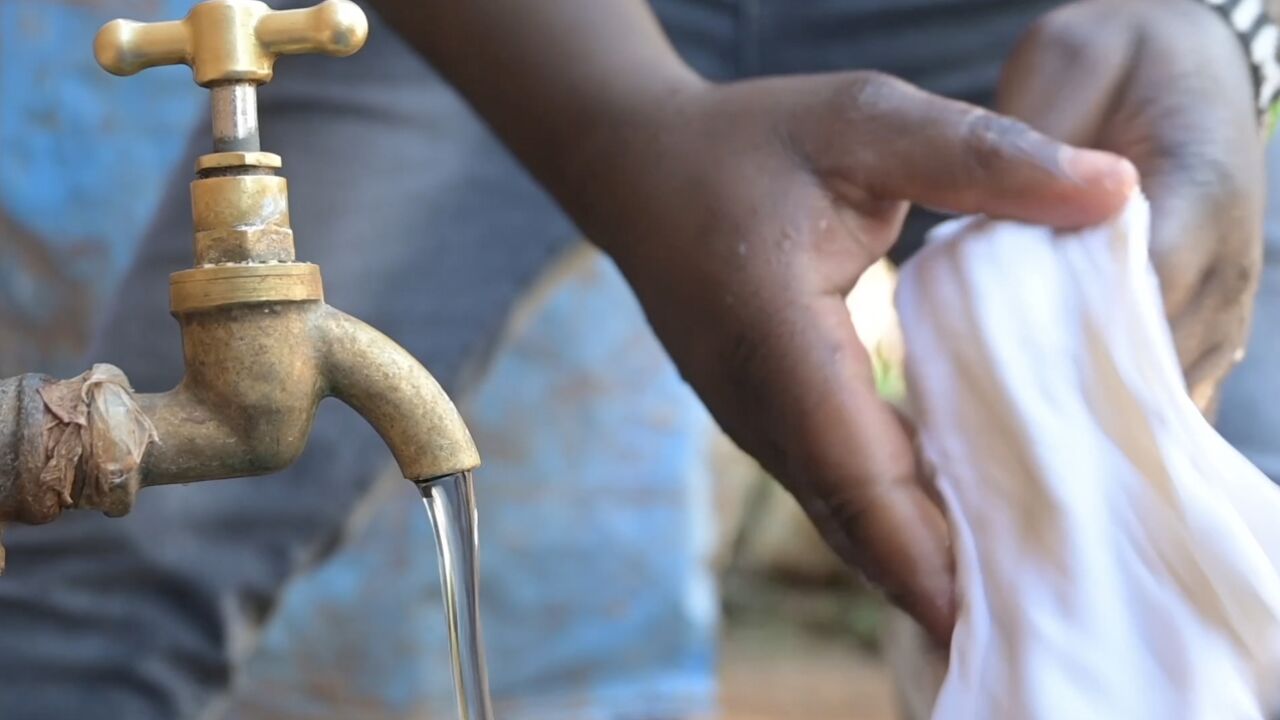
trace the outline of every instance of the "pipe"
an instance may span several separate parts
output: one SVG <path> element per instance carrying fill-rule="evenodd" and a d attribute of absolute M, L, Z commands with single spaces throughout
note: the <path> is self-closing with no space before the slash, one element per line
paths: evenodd
<path fill-rule="evenodd" d="M 137 482 L 131 477 L 110 486 L 110 497 L 85 490 L 89 462 L 81 459 L 62 483 L 46 477 L 52 449 L 46 446 L 45 429 L 58 420 L 42 397 L 42 388 L 61 382 L 37 374 L 0 381 L 0 522 L 44 523 L 55 519 L 64 507 L 94 507 L 115 516 L 128 512 L 138 487 L 268 474 L 294 463 L 306 445 L 319 401 L 328 395 L 346 402 L 372 425 L 388 445 L 406 478 L 416 482 L 474 469 L 481 462 L 473 440 L 454 404 L 426 369 L 405 350 L 377 330 L 319 301 L 238 304 L 176 313 L 182 328 L 187 374 L 177 387 L 165 393 L 132 395 L 155 437 L 141 457 Z M 85 446 L 84 458 L 95 457 L 94 447 Z M 129 422 L 124 417 L 99 422 Z M 85 443 L 92 443 L 93 433 L 85 433 Z"/>
<path fill-rule="evenodd" d="M 41 473 L 46 463 L 44 436 L 45 406 L 38 390 L 53 379 L 39 374 L 27 374 L 0 381 L 0 523 L 14 521 L 30 524 L 40 524 L 53 521 L 62 511 L 64 488 L 41 482 Z"/>

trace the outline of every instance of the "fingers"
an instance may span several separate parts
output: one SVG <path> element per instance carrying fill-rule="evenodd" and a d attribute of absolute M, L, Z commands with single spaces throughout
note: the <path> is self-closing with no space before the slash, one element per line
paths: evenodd
<path fill-rule="evenodd" d="M 904 199 L 947 211 L 985 214 L 1062 227 L 1075 227 L 1099 223 L 1117 214 L 1138 182 L 1137 170 L 1125 158 L 1099 151 L 1075 148 L 1042 135 L 1021 121 L 927 93 L 904 82 L 882 75 L 860 73 L 844 77 L 836 96 L 834 118 L 823 134 L 820 154 L 811 161 L 817 171 L 832 180 L 844 195 L 868 192 L 874 197 Z"/>
<path fill-rule="evenodd" d="M 1222 382 L 1243 356 L 1262 260 L 1260 201 L 1248 181 L 1231 182 L 1236 174 L 1205 171 L 1214 164 L 1202 160 L 1185 171 L 1180 163 L 1169 163 L 1170 169 L 1153 171 L 1148 185 L 1153 217 L 1151 251 L 1178 356 L 1192 398 L 1203 411 L 1211 408 Z M 1213 182 L 1203 182 L 1205 176 L 1223 178 Z"/>
<path fill-rule="evenodd" d="M 1178 313 L 1168 315 L 1174 340 L 1190 396 L 1197 406 L 1207 414 L 1214 405 L 1220 387 L 1235 366 L 1243 359 L 1252 317 L 1253 288 L 1232 297 L 1222 294 L 1220 287 L 1231 283 L 1214 280 L 1220 273 L 1211 271 L 1206 277 L 1200 291 L 1190 302 L 1183 305 Z"/>
<path fill-rule="evenodd" d="M 1215 417 L 1222 384 L 1230 373 L 1244 356 L 1244 349 L 1237 349 L 1232 345 L 1221 345 L 1209 349 L 1202 357 L 1187 367 L 1186 379 L 1189 396 L 1202 413 L 1212 421 Z"/>
<path fill-rule="evenodd" d="M 892 408 L 876 396 L 869 360 L 854 331 L 842 298 L 834 294 L 814 300 L 789 302 L 774 308 L 767 324 L 753 333 L 756 346 L 751 363 L 734 362 L 733 382 L 765 402 L 754 415 L 761 423 L 754 435 L 767 438 L 775 446 L 755 453 L 792 491 L 833 548 L 924 625 L 941 642 L 948 640 L 954 620 L 953 570 L 944 515 L 922 487 L 912 442 Z"/>
<path fill-rule="evenodd" d="M 1009 59 L 1001 82 L 998 107 L 1063 140 L 1089 143 L 1121 151 L 1137 162 L 1152 209 L 1151 254 L 1190 394 L 1202 410 L 1210 408 L 1219 386 L 1243 353 L 1260 262 L 1261 150 L 1249 112 L 1247 78 L 1224 38 L 1194 35 L 1203 19 L 1203 8 L 1153 9 L 1134 3 L 1129 21 L 1100 2 L 1066 5 L 1038 22 Z M 1155 20 L 1173 22 L 1166 32 L 1151 33 Z M 1196 37 L 1196 53 L 1187 52 L 1187 37 Z"/>
<path fill-rule="evenodd" d="M 1233 357 L 1242 354 L 1247 337 L 1256 285 L 1257 273 L 1241 267 L 1229 271 L 1224 260 L 1216 260 L 1202 265 L 1182 268 L 1167 260 L 1157 263 L 1157 268 L 1176 282 L 1169 283 L 1176 286 L 1183 273 L 1194 272 L 1196 283 L 1185 283 L 1193 288 L 1184 300 L 1165 292 L 1166 309 L 1181 365 L 1186 373 L 1188 384 L 1192 385 L 1218 374 L 1217 370 L 1234 365 Z"/>
<path fill-rule="evenodd" d="M 1023 120 L 1042 133 L 1067 143 L 1096 146 L 1101 136 L 1101 126 L 1110 113 L 1114 95 L 1120 88 L 1131 65 L 1129 60 L 1133 35 L 1123 23 L 1108 23 L 1104 13 L 1115 12 L 1111 8 L 1076 3 L 1064 6 L 1042 17 L 1021 40 L 1004 66 L 997 93 L 996 107 L 998 111 Z"/>

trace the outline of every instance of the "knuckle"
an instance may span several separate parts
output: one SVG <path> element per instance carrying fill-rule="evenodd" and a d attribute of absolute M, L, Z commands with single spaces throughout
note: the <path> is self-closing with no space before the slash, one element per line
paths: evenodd
<path fill-rule="evenodd" d="M 904 81 L 882 72 L 870 70 L 848 72 L 837 85 L 834 99 L 836 110 L 840 117 L 846 120 L 865 120 L 883 115 L 901 103 L 912 87 Z"/>
<path fill-rule="evenodd" d="M 1256 286 L 1259 276 L 1258 270 L 1249 262 L 1225 261 L 1219 263 L 1211 272 L 1209 281 L 1212 285 L 1215 294 L 1221 303 L 1233 306 L 1243 305 L 1242 301 L 1248 297 Z"/>
<path fill-rule="evenodd" d="M 1028 145 L 1031 131 L 1029 126 L 1015 119 L 977 109 L 965 119 L 960 135 L 957 163 L 953 170 L 956 196 L 954 209 L 969 212 L 977 208 L 980 195 L 994 187 L 1008 187 L 1013 180 L 1004 176 L 1016 169 L 1015 157 L 1030 159 L 1029 153 L 1015 148 Z"/>
<path fill-rule="evenodd" d="M 1261 214 L 1253 188 L 1227 161 L 1184 146 L 1179 149 L 1170 148 L 1163 156 L 1162 177 L 1174 184 L 1183 212 L 1179 215 L 1178 228 L 1170 230 L 1172 240 L 1152 246 L 1152 259 L 1159 274 L 1165 295 L 1188 300 L 1197 295 L 1218 308 L 1248 300 L 1258 286 L 1262 265 L 1262 230 L 1259 222 Z"/>
<path fill-rule="evenodd" d="M 869 581 L 877 585 L 883 585 L 887 579 L 879 570 L 869 556 L 865 543 L 871 510 L 867 502 L 844 493 L 838 496 L 820 495 L 810 492 L 794 492 L 795 497 L 829 546 L 848 564 L 859 569 Z"/>
<path fill-rule="evenodd" d="M 962 133 L 966 179 L 974 180 L 994 174 L 1008 157 L 1008 146 L 1011 141 L 1027 132 L 1027 126 L 1018 120 L 981 110 L 972 112 L 965 121 Z"/>
<path fill-rule="evenodd" d="M 1105 72 L 1116 60 L 1132 52 L 1140 25 L 1135 25 L 1130 13 L 1116 13 L 1114 8 L 1106 7 L 1108 3 L 1095 0 L 1077 0 L 1042 15 L 1025 32 L 1011 55 L 1011 62 L 1019 64 L 1033 57 L 1035 66 L 1071 70 L 1082 75 L 1094 72 Z"/>
<path fill-rule="evenodd" d="M 825 503 L 831 522 L 842 531 L 845 536 L 851 539 L 855 546 L 861 547 L 869 534 L 874 512 L 873 504 L 866 498 L 857 493 L 843 493 L 828 498 Z"/>
<path fill-rule="evenodd" d="M 1044 14 L 1033 23 L 1026 34 L 1027 41 L 1038 46 L 1051 48 L 1065 60 L 1077 59 L 1087 57 L 1097 35 L 1098 23 L 1089 17 L 1086 6 L 1077 3 L 1061 7 Z"/>
<path fill-rule="evenodd" d="M 1204 210 L 1213 221 L 1213 226 L 1227 228 L 1252 227 L 1252 197 L 1256 194 L 1253 182 L 1229 159 L 1220 154 L 1178 139 L 1179 134 L 1175 133 L 1156 148 L 1156 156 L 1161 158 L 1160 176 L 1175 180 L 1182 190 L 1202 199 Z"/>

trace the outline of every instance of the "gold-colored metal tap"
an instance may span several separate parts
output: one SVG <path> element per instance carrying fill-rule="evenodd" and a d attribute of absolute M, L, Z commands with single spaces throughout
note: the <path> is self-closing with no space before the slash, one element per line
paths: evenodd
<path fill-rule="evenodd" d="M 184 20 L 150 23 L 142 23 L 121 19 L 111 21 L 102 28 L 95 41 L 95 55 L 103 69 L 117 75 L 131 75 L 147 68 L 164 65 L 186 64 L 192 67 L 196 82 L 204 88 L 234 82 L 266 83 L 272 79 L 273 65 L 278 55 L 320 53 L 343 57 L 353 54 L 363 46 L 368 34 L 368 22 L 358 5 L 340 0 L 328 0 L 312 8 L 274 12 L 265 3 L 248 0 L 209 0 L 195 6 Z"/>
<path fill-rule="evenodd" d="M 366 418 L 387 442 L 405 477 L 416 482 L 472 469 L 480 464 L 477 451 L 457 409 L 429 373 L 400 346 L 370 327 L 325 304 L 319 267 L 296 259 L 281 157 L 259 149 L 255 88 L 271 80 L 276 56 L 303 52 L 348 56 L 363 46 L 369 28 L 362 10 L 349 0 L 327 0 L 307 10 L 274 11 L 257 0 L 209 0 L 196 4 L 184 20 L 147 24 L 115 19 L 100 30 L 93 49 L 102 67 L 113 74 L 128 75 L 151 66 L 190 64 L 196 83 L 212 90 L 213 152 L 199 157 L 191 188 L 195 265 L 170 276 L 170 307 L 182 330 L 186 375 L 177 388 L 163 394 L 133 394 L 122 372 L 102 365 L 75 379 L 62 381 L 32 374 L 0 381 L 0 522 L 48 523 L 67 507 L 95 507 L 113 515 L 126 514 L 141 486 L 261 474 L 284 469 L 302 452 L 318 402 L 329 395 L 344 401 Z"/>

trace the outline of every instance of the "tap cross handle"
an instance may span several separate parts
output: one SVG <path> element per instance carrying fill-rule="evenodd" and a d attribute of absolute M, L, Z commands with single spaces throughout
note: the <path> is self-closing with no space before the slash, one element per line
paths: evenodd
<path fill-rule="evenodd" d="M 148 23 L 117 19 L 105 24 L 95 38 L 94 49 L 97 61 L 108 72 L 125 77 L 155 66 L 186 64 L 192 68 L 195 83 L 210 89 L 215 152 L 240 154 L 215 160 L 220 164 L 279 166 L 278 157 L 260 154 L 255 87 L 271 81 L 275 60 L 279 55 L 314 53 L 345 57 L 361 49 L 368 35 L 368 21 L 362 9 L 350 0 L 327 0 L 311 8 L 275 11 L 259 0 L 206 0 L 195 5 L 183 20 Z"/>
<path fill-rule="evenodd" d="M 183 20 L 149 23 L 118 19 L 108 23 L 98 32 L 93 49 L 100 65 L 110 73 L 127 76 L 151 67 L 186 63 L 192 68 L 195 82 L 204 87 L 243 82 L 262 84 L 271 81 L 274 62 L 279 55 L 317 53 L 345 57 L 361 49 L 368 35 L 368 22 L 362 10 L 350 0 L 327 0 L 311 8 L 275 11 L 259 0 L 207 0 L 194 6 Z"/>

